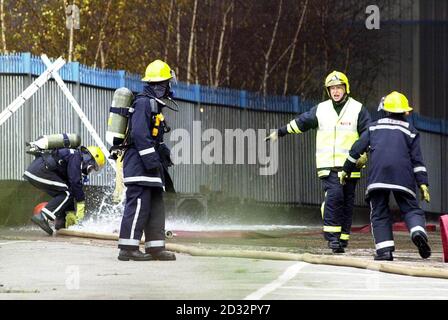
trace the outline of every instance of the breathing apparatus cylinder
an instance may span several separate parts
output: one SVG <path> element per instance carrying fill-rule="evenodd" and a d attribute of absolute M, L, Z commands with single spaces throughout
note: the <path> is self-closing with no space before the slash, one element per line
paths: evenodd
<path fill-rule="evenodd" d="M 31 150 L 30 151 L 53 149 L 64 148 L 78 148 L 81 144 L 81 137 L 77 134 L 71 134 L 64 133 L 60 134 L 45 135 L 41 136 L 35 141 L 27 143 Z"/>
<path fill-rule="evenodd" d="M 113 146 L 121 145 L 124 141 L 128 124 L 129 113 L 133 111 L 130 109 L 133 99 L 133 94 L 128 88 L 122 87 L 117 89 L 114 93 L 109 115 L 107 132 L 106 133 L 106 139 L 107 143 Z"/>

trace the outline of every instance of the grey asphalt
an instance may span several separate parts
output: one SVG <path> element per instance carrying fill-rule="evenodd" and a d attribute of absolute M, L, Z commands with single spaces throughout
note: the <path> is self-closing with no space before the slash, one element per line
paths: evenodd
<path fill-rule="evenodd" d="M 254 300 L 306 300 L 333 299 L 340 300 L 377 299 L 382 300 L 405 299 L 431 300 L 448 299 L 448 280 L 402 276 L 361 269 L 310 264 L 291 261 L 277 261 L 235 258 L 195 257 L 177 253 L 177 261 L 124 262 L 116 260 L 118 251 L 113 244 L 97 243 L 93 245 L 91 241 L 80 242 L 43 240 L 0 240 L 0 299 L 94 299 L 209 300 L 247 299 Z"/>

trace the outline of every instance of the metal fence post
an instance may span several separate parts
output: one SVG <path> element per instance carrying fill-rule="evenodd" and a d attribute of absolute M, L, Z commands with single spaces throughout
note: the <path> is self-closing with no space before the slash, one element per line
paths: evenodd
<path fill-rule="evenodd" d="M 293 106 L 293 112 L 298 113 L 299 113 L 299 97 L 297 96 L 293 96 L 291 97 Z"/>
<path fill-rule="evenodd" d="M 201 103 L 201 97 L 200 90 L 201 92 L 200 87 L 202 87 L 198 84 L 194 84 L 196 85 L 193 85 L 194 95 L 196 101 L 199 106 Z"/>
<path fill-rule="evenodd" d="M 124 70 L 120 70 L 118 71 L 119 79 L 119 87 L 125 87 L 125 76 L 126 72 Z"/>
<path fill-rule="evenodd" d="M 243 90 L 240 90 L 240 104 L 241 108 L 245 109 L 247 106 L 247 91 Z"/>

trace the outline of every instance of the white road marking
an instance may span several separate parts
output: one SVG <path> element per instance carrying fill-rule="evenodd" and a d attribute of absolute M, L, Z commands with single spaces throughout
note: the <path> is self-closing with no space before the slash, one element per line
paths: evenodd
<path fill-rule="evenodd" d="M 283 274 L 279 276 L 276 280 L 268 284 L 244 298 L 244 300 L 260 300 L 264 296 L 280 287 L 288 281 L 295 277 L 299 273 L 301 269 L 308 265 L 308 263 L 299 262 L 287 268 Z"/>
<path fill-rule="evenodd" d="M 20 243 L 26 243 L 37 242 L 35 241 L 11 241 L 7 242 L 4 242 L 0 243 L 0 247 L 2 245 L 6 245 Z"/>

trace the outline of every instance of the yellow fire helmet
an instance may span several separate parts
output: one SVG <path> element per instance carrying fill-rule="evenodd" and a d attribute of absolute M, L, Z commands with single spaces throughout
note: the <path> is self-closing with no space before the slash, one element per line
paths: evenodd
<path fill-rule="evenodd" d="M 145 76 L 141 80 L 145 82 L 159 82 L 171 79 L 173 76 L 173 72 L 167 63 L 164 62 L 160 60 L 155 60 L 148 65 L 145 72 Z"/>
<path fill-rule="evenodd" d="M 101 149 L 97 146 L 88 146 L 87 149 L 95 161 L 96 162 L 96 166 L 95 170 L 98 171 L 100 171 L 104 166 L 106 161 L 105 156 Z"/>
<path fill-rule="evenodd" d="M 330 96 L 328 87 L 336 85 L 344 84 L 346 88 L 346 93 L 349 94 L 350 92 L 350 87 L 349 82 L 347 77 L 344 73 L 337 71 L 333 71 L 326 77 L 325 81 L 325 85 L 328 95 Z"/>
<path fill-rule="evenodd" d="M 396 91 L 393 91 L 393 92 L 389 94 L 381 100 L 378 110 L 378 111 L 383 110 L 392 113 L 401 113 L 408 112 L 414 110 L 409 105 L 408 98 L 407 100 L 406 96 Z"/>

